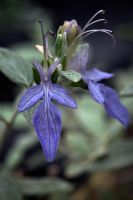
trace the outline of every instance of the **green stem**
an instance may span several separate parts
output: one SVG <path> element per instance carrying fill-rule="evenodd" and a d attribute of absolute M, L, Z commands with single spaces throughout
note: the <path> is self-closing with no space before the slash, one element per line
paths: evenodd
<path fill-rule="evenodd" d="M 10 131 L 13 126 L 18 113 L 17 109 L 13 114 L 10 120 L 11 121 L 8 121 L 2 117 L 1 119 L 0 117 L 1 121 L 3 121 L 5 124 L 5 128 L 3 132 L 2 134 L 1 132 L 2 135 L 0 143 L 1 143 L 0 146 L 0 153 L 1 155 L 1 150 L 2 150 L 5 144 L 5 141 L 8 140 L 8 139 L 10 135 Z"/>
<path fill-rule="evenodd" d="M 8 124 L 8 122 L 1 114 L 0 117 L 0 121 L 4 123 L 4 124 Z"/>
<path fill-rule="evenodd" d="M 119 94 L 119 97 L 122 98 L 133 98 L 133 94 Z"/>

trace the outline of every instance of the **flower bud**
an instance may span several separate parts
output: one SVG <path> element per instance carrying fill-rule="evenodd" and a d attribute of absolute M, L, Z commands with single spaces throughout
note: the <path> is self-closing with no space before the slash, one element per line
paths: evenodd
<path fill-rule="evenodd" d="M 55 50 L 56 56 L 61 57 L 62 53 L 62 49 L 63 37 L 61 34 L 58 34 L 56 38 L 55 45 Z"/>
<path fill-rule="evenodd" d="M 78 25 L 76 21 L 77 20 L 72 20 L 70 21 L 65 21 L 63 25 L 59 27 L 58 32 L 58 34 L 62 34 L 62 36 L 65 32 L 66 33 L 68 45 L 72 45 L 71 44 L 75 38 L 79 35 L 81 29 Z"/>

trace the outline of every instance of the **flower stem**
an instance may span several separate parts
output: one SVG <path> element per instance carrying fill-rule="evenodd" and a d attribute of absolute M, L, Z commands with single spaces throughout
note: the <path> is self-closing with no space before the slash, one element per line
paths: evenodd
<path fill-rule="evenodd" d="M 10 135 L 11 128 L 12 128 L 16 119 L 18 112 L 16 109 L 14 113 L 13 113 L 11 118 L 10 121 L 7 121 L 7 120 L 3 118 L 3 121 L 5 125 L 5 128 L 1 134 L 2 136 L 0 139 L 1 139 L 0 142 L 0 156 L 1 158 L 1 154 L 4 147 L 5 143 L 8 139 Z M 2 122 L 2 117 L 1 120 Z"/>
<path fill-rule="evenodd" d="M 42 35 L 43 45 L 44 59 L 44 65 L 47 69 L 48 67 L 47 63 L 48 57 L 48 47 L 47 36 L 44 31 L 42 20 L 41 19 L 37 21 L 39 22 L 41 29 Z"/>
<path fill-rule="evenodd" d="M 4 124 L 8 124 L 8 122 L 1 114 L 0 117 L 0 121 L 4 123 Z"/>

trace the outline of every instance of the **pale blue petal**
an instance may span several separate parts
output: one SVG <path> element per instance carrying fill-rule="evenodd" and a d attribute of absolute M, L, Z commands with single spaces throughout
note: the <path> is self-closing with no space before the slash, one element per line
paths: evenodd
<path fill-rule="evenodd" d="M 33 60 L 33 64 L 35 68 L 38 72 L 42 81 L 46 81 L 44 80 L 48 77 L 46 77 L 46 72 L 45 74 L 44 70 L 42 66 L 39 62 L 34 59 Z"/>
<path fill-rule="evenodd" d="M 103 104 L 105 109 L 108 114 L 109 115 L 114 118 L 121 122 L 123 125 L 127 126 L 129 122 L 129 114 L 126 108 L 120 101 L 118 95 L 115 90 L 111 89 L 113 88 L 108 87 L 103 84 L 97 83 L 90 81 L 88 85 L 88 86 L 90 93 L 91 97 L 97 102 L 101 104 Z"/>
<path fill-rule="evenodd" d="M 104 102 L 104 97 L 101 91 L 101 84 L 93 82 L 94 81 L 90 81 L 89 80 L 88 85 L 89 92 L 92 98 L 97 102 L 101 104 L 105 103 Z"/>
<path fill-rule="evenodd" d="M 77 105 L 74 99 L 70 96 L 68 91 L 59 85 L 57 84 L 52 84 L 50 90 L 50 98 L 57 101 L 57 102 L 66 106 L 68 106 L 72 108 L 77 108 Z"/>
<path fill-rule="evenodd" d="M 59 111 L 55 105 L 48 101 L 46 106 L 46 102 L 42 102 L 39 106 L 35 111 L 33 115 L 33 124 L 35 128 L 36 132 L 42 146 L 43 150 L 45 154 L 46 159 L 48 162 L 52 162 L 55 158 L 59 141 L 61 130 L 61 115 Z"/>
<path fill-rule="evenodd" d="M 80 48 L 82 49 L 78 51 L 72 58 L 68 67 L 70 67 L 68 68 L 74 70 L 78 72 L 83 72 L 87 69 L 86 68 L 88 61 L 88 51 L 89 47 L 88 46 L 84 46 L 86 47 Z"/>
<path fill-rule="evenodd" d="M 50 66 L 48 70 L 48 73 L 49 79 L 51 75 L 56 69 L 59 65 L 59 60 L 57 58 L 54 63 Z"/>
<path fill-rule="evenodd" d="M 120 121 L 123 125 L 127 126 L 129 122 L 129 114 L 125 106 L 123 105 L 122 104 L 119 99 L 118 95 L 114 89 L 113 91 L 113 89 L 102 84 L 101 88 L 101 92 L 102 92 L 105 99 L 104 106 L 108 114 L 112 117 Z"/>
<path fill-rule="evenodd" d="M 26 90 L 26 91 L 21 97 L 18 107 L 18 111 L 21 112 L 22 112 L 30 108 L 40 100 L 43 96 L 42 85 L 37 85 L 35 86 L 34 86 Z"/>
<path fill-rule="evenodd" d="M 104 72 L 95 68 L 91 69 L 93 70 L 85 71 L 82 76 L 85 81 L 86 82 L 91 81 L 89 80 L 96 82 L 100 81 L 104 79 L 108 79 L 114 76 L 114 75 L 110 73 Z"/>

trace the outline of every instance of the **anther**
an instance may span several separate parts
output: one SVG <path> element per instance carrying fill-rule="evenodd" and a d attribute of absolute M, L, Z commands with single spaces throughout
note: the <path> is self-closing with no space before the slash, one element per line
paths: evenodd
<path fill-rule="evenodd" d="M 107 12 L 105 10 L 101 10 L 101 14 L 105 14 Z"/>

